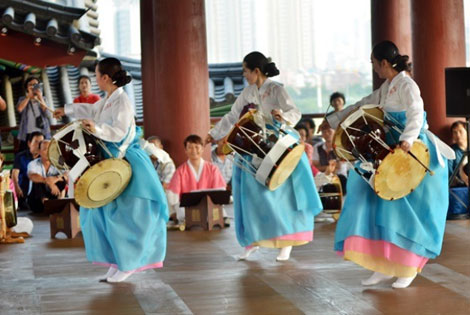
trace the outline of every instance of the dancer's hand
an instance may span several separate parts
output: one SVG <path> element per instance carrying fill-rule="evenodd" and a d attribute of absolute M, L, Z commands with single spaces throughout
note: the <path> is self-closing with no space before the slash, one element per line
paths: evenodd
<path fill-rule="evenodd" d="M 83 119 L 82 122 L 82 126 L 86 129 L 92 133 L 94 133 L 96 132 L 95 125 L 94 121 L 87 119 Z"/>
<path fill-rule="evenodd" d="M 277 109 L 275 109 L 271 111 L 271 113 L 274 118 L 275 119 L 280 122 L 284 121 L 283 120 L 282 115 L 282 111 Z"/>
<path fill-rule="evenodd" d="M 208 134 L 205 139 L 204 144 L 205 145 L 212 143 L 214 141 L 213 137 L 209 134 Z"/>
<path fill-rule="evenodd" d="M 33 87 L 32 86 L 28 86 L 27 90 L 26 97 L 31 100 L 32 99 L 34 99 L 34 95 L 35 96 L 33 91 Z"/>
<path fill-rule="evenodd" d="M 400 144 L 400 148 L 406 153 L 408 153 L 409 152 L 411 148 L 411 144 L 406 141 L 401 141 Z"/>
<path fill-rule="evenodd" d="M 65 112 L 63 107 L 59 108 L 57 108 L 54 112 L 53 116 L 57 119 L 57 118 L 61 118 L 61 117 L 65 116 Z"/>

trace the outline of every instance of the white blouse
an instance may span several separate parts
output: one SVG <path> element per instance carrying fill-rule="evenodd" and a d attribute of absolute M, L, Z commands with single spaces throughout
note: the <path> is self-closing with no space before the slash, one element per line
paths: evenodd
<path fill-rule="evenodd" d="M 372 104 L 381 105 L 386 112 L 400 112 L 405 111 L 407 120 L 406 125 L 399 139 L 401 141 L 405 141 L 411 144 L 418 138 L 421 129 L 423 125 L 424 117 L 424 104 L 420 94 L 420 89 L 412 78 L 408 75 L 406 71 L 402 71 L 392 79 L 392 81 L 387 80 L 377 89 L 370 95 L 365 97 L 353 105 L 338 113 L 332 115 L 328 115 L 327 120 L 333 128 L 336 128 L 342 119 L 359 106 L 367 104 Z"/>
<path fill-rule="evenodd" d="M 414 80 L 410 77 L 406 71 L 402 71 L 390 81 L 386 80 L 379 89 L 375 90 L 371 95 L 365 97 L 355 104 L 347 107 L 343 111 L 337 112 L 327 116 L 327 119 L 334 130 L 339 124 L 348 114 L 361 105 L 370 104 L 381 105 L 386 112 L 406 112 L 406 125 L 402 133 L 399 138 L 399 141 L 405 141 L 411 144 L 417 139 L 423 126 L 424 118 L 424 104 L 420 94 L 420 90 Z M 425 132 L 436 147 L 439 162 L 443 167 L 445 163 L 441 155 L 449 159 L 455 159 L 455 154 L 451 148 L 428 130 L 426 124 Z"/>
<path fill-rule="evenodd" d="M 364 98 L 354 105 L 377 104 L 381 105 L 386 112 L 406 112 L 406 125 L 399 139 L 401 141 L 406 141 L 411 144 L 417 139 L 424 122 L 424 104 L 420 94 L 420 89 L 413 79 L 408 75 L 406 71 L 402 71 L 393 78 L 391 82 L 387 80 L 381 85 L 381 87 L 369 96 Z"/>
<path fill-rule="evenodd" d="M 241 112 L 244 106 L 251 103 L 259 105 L 259 108 L 265 117 L 271 117 L 271 111 L 276 109 L 281 110 L 283 119 L 287 122 L 288 125 L 294 125 L 301 119 L 301 113 L 283 86 L 267 78 L 259 90 L 255 83 L 245 88 L 239 96 L 233 105 L 230 112 L 225 115 L 215 126 L 209 133 L 215 140 L 219 140 L 227 135 L 235 123 L 237 123 Z"/>
<path fill-rule="evenodd" d="M 78 103 L 66 104 L 64 109 L 67 116 L 70 116 L 76 119 L 90 119 L 94 121 L 96 130 L 94 134 L 97 137 L 103 140 L 111 142 L 119 142 L 123 140 L 130 128 L 135 126 L 134 113 L 131 103 L 127 95 L 122 88 L 118 88 L 111 95 L 92 104 L 84 103 Z"/>

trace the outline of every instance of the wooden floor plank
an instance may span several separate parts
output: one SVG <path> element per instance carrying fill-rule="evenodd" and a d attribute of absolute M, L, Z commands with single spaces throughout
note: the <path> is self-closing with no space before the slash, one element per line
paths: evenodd
<path fill-rule="evenodd" d="M 429 280 L 442 286 L 456 293 L 465 297 L 470 300 L 470 277 L 467 276 L 445 267 L 439 264 L 433 263 L 435 264 L 428 264 L 422 273 L 422 276 Z M 469 314 L 470 312 L 470 306 L 469 308 Z"/>
<path fill-rule="evenodd" d="M 469 314 L 470 305 L 470 221 L 448 221 L 442 253 L 436 260 L 431 260 L 409 288 L 400 290 L 392 289 L 390 281 L 371 287 L 361 287 L 360 280 L 369 276 L 370 272 L 352 263 L 343 260 L 332 251 L 335 228 L 335 224 L 326 223 L 316 224 L 315 239 L 313 243 L 293 249 L 291 259 L 286 262 L 276 262 L 277 250 L 262 249 L 255 253 L 246 261 L 238 261 L 237 256 L 244 250 L 237 244 L 234 228 L 211 231 L 169 232 L 167 258 L 162 269 L 146 271 L 132 276 L 125 283 L 115 284 L 99 283 L 99 279 L 106 272 L 106 268 L 88 263 L 86 259 L 82 237 L 71 240 L 65 239 L 50 239 L 48 219 L 44 217 L 32 217 L 35 223 L 34 236 L 22 244 L 0 246 L 0 314 L 206 314 L 410 314 Z"/>

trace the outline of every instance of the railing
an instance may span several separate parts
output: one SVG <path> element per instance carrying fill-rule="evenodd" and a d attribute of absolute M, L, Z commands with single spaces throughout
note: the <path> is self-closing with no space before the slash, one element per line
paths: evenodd
<path fill-rule="evenodd" d="M 316 113 L 312 114 L 302 114 L 302 119 L 306 118 L 317 119 L 323 119 L 325 115 L 324 113 Z M 218 122 L 222 117 L 211 117 L 210 120 L 211 124 L 214 124 Z"/>
<path fill-rule="evenodd" d="M 2 136 L 2 152 L 6 157 L 4 164 L 8 166 L 14 163 L 14 158 L 8 158 L 15 154 L 18 150 L 19 146 L 19 141 L 15 135 L 14 140 L 13 146 L 5 146 L 6 137 L 3 137 L 3 135 L 11 133 L 14 131 L 18 130 L 18 126 L 14 127 L 0 127 L 0 132 Z M 315 114 L 303 114 L 301 118 L 311 118 L 316 120 L 324 118 L 324 113 L 317 113 Z M 57 124 L 55 125 L 51 125 L 51 130 L 57 130 L 63 127 L 66 124 Z M 222 117 L 210 117 L 210 123 L 213 124 L 217 123 Z M 139 126 L 143 126 L 143 121 L 139 121 L 135 123 Z"/>

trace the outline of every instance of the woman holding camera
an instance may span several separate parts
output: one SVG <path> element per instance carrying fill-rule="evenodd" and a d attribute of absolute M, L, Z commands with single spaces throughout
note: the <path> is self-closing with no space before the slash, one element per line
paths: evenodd
<path fill-rule="evenodd" d="M 46 139 L 50 139 L 51 133 L 50 128 L 50 124 L 52 116 L 43 97 L 42 91 L 39 79 L 35 77 L 29 77 L 25 82 L 24 86 L 26 91 L 26 96 L 20 98 L 17 104 L 17 109 L 21 116 L 18 137 L 20 144 L 19 151 L 27 149 L 27 140 L 29 135 L 35 131 L 39 131 L 44 135 Z"/>

